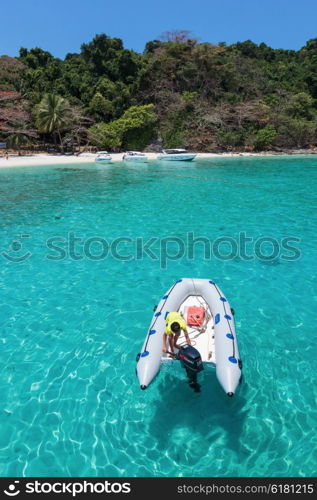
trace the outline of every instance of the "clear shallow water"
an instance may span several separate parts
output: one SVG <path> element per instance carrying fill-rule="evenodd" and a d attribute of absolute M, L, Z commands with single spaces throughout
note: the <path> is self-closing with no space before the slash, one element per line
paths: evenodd
<path fill-rule="evenodd" d="M 315 280 L 316 177 L 317 157 L 203 160 L 190 164 L 150 164 L 137 167 L 83 165 L 6 169 L 0 170 L 0 194 L 2 247 L 0 283 L 1 351 L 0 394 L 0 475 L 7 476 L 309 476 L 316 474 L 316 354 L 315 315 L 317 294 Z M 176 279 L 189 276 L 212 278 L 219 284 L 235 309 L 239 346 L 244 365 L 244 383 L 231 401 L 221 389 L 212 369 L 203 373 L 201 394 L 191 392 L 181 367 L 164 368 L 148 390 L 140 391 L 135 374 L 135 357 L 141 347 L 155 304 Z M 101 244 L 86 245 L 89 237 L 101 237 L 110 242 L 119 237 L 131 238 L 118 244 L 117 251 L 123 255 L 134 255 L 137 238 L 177 236 L 186 242 L 187 232 L 212 240 L 226 236 L 237 240 L 240 231 L 255 239 L 262 236 L 274 237 L 281 244 L 282 238 L 293 236 L 301 239 L 294 245 L 302 254 L 296 261 L 283 260 L 284 250 L 270 260 L 246 260 L 240 257 L 204 259 L 203 245 L 196 245 L 193 260 L 188 254 L 174 261 L 159 261 L 159 241 L 151 247 L 158 260 L 145 255 L 143 259 L 120 260 L 110 256 L 101 260 L 83 258 L 83 242 L 92 255 L 101 254 Z M 56 257 L 62 252 L 45 247 L 47 238 L 60 237 L 59 247 L 64 251 L 63 260 L 49 260 L 48 255 Z M 72 259 L 65 239 L 70 232 L 81 238 Z M 20 263 L 10 262 L 26 255 L 27 251 L 33 254 Z M 169 243 L 168 252 L 177 251 L 179 243 Z M 248 243 L 248 255 L 252 254 L 253 243 Z M 223 254 L 231 252 L 223 243 Z"/>

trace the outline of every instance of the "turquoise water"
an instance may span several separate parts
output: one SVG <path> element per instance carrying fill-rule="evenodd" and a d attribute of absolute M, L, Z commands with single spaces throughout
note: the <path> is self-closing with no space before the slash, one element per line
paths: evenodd
<path fill-rule="evenodd" d="M 0 456 L 0 475 L 9 476 L 311 476 L 316 473 L 317 454 L 316 449 L 316 336 L 315 332 L 316 290 L 316 156 L 203 160 L 190 164 L 109 165 L 97 168 L 94 164 L 6 169 L 0 170 L 0 193 L 2 246 L 0 284 L 1 291 Z M 202 393 L 193 393 L 180 366 L 164 367 L 154 383 L 144 392 L 139 389 L 135 373 L 135 358 L 141 347 L 155 304 L 176 279 L 190 276 L 214 279 L 221 287 L 236 311 L 236 322 L 240 351 L 244 364 L 244 381 L 233 399 L 229 399 L 218 384 L 213 368 L 202 373 Z M 263 258 L 246 259 L 235 252 L 234 245 L 242 232 L 254 240 L 247 245 L 248 255 L 254 255 L 254 241 L 263 236 L 274 238 L 277 243 L 262 243 Z M 214 242 L 220 237 L 223 258 L 204 256 L 203 244 L 196 244 L 194 257 L 186 235 L 190 232 Z M 140 255 L 137 239 L 161 238 L 150 247 L 154 255 Z M 283 238 L 290 236 L 301 239 L 292 244 L 301 257 L 287 261 L 295 253 L 281 248 Z M 117 251 L 131 260 L 106 255 L 106 243 L 88 238 L 104 238 L 108 244 L 117 241 Z M 167 259 L 164 244 L 170 256 L 180 250 L 181 241 L 185 242 L 185 255 Z M 59 250 L 46 247 L 48 238 L 58 238 Z M 80 238 L 74 252 L 67 242 L 73 236 Z M 180 240 L 163 240 L 173 236 Z"/>

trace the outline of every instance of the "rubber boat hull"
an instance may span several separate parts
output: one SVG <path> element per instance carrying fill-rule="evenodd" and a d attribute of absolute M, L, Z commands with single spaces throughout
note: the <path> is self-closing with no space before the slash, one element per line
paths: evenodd
<path fill-rule="evenodd" d="M 242 363 L 240 359 L 233 315 L 229 302 L 214 281 L 206 279 L 198 279 L 184 278 L 177 281 L 164 295 L 156 308 L 141 350 L 137 358 L 136 370 L 140 386 L 143 390 L 147 388 L 159 372 L 162 360 L 163 336 L 165 329 L 165 321 L 169 312 L 179 310 L 181 305 L 189 297 L 202 297 L 210 310 L 213 320 L 213 330 L 215 357 L 211 360 L 216 366 L 216 375 L 220 384 L 229 396 L 233 396 L 241 380 L 242 372 Z"/>

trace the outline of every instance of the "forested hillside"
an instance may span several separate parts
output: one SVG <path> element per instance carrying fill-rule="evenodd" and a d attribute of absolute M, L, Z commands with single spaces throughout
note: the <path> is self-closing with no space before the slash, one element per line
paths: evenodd
<path fill-rule="evenodd" d="M 156 40 L 147 43 L 143 54 L 124 49 L 122 40 L 102 34 L 97 36 L 89 43 L 82 45 L 80 53 L 70 53 L 62 60 L 39 48 L 27 49 L 21 47 L 19 57 L 13 58 L 4 55 L 0 57 L 0 141 L 5 141 L 12 147 L 19 148 L 23 145 L 56 143 L 63 151 L 66 147 L 89 144 L 114 151 L 152 147 L 185 147 L 198 151 L 240 151 L 278 150 L 315 147 L 317 143 L 317 38 L 309 41 L 298 51 L 272 49 L 264 44 L 256 45 L 251 40 L 231 45 L 199 43 L 186 32 L 175 32 L 164 41 Z"/>

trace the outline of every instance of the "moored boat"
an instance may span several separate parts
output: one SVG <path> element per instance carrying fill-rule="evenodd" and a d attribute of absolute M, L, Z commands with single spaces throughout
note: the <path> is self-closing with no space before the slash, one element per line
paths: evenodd
<path fill-rule="evenodd" d="M 184 149 L 163 149 L 161 154 L 157 157 L 158 160 L 171 161 L 192 161 L 196 156 L 197 155 L 193 153 L 189 153 Z"/>
<path fill-rule="evenodd" d="M 175 357 L 186 364 L 187 352 L 196 359 L 196 366 L 200 372 L 201 365 L 213 364 L 216 368 L 216 375 L 219 382 L 228 396 L 233 396 L 239 383 L 242 379 L 242 364 L 239 354 L 234 322 L 234 313 L 228 301 L 214 281 L 206 279 L 183 278 L 177 281 L 166 293 L 156 307 L 140 353 L 138 354 L 136 371 L 141 389 L 146 389 L 159 372 L 162 362 L 175 362 Z M 163 337 L 166 326 L 166 319 L 169 313 L 174 311 L 178 312 L 187 324 L 187 329 L 192 346 L 189 350 L 183 332 L 179 338 L 177 344 L 179 348 L 174 349 L 174 356 L 169 352 L 163 352 Z"/>
<path fill-rule="evenodd" d="M 100 151 L 96 153 L 95 162 L 98 163 L 107 163 L 111 162 L 112 158 L 110 154 L 106 151 Z"/>
<path fill-rule="evenodd" d="M 143 163 L 148 162 L 148 157 L 143 153 L 135 151 L 127 151 L 123 156 L 123 161 L 127 161 L 138 162 Z"/>

